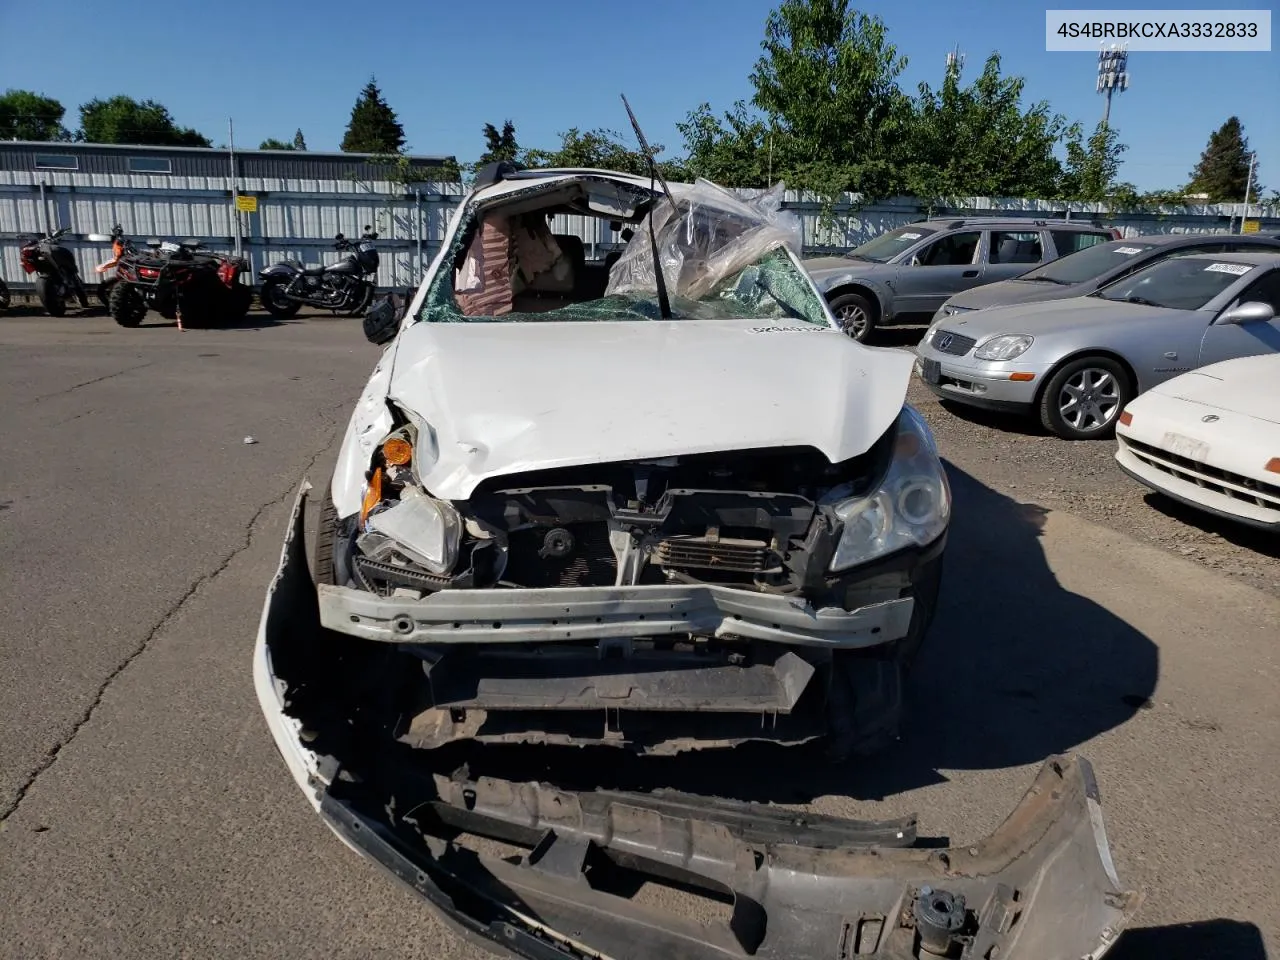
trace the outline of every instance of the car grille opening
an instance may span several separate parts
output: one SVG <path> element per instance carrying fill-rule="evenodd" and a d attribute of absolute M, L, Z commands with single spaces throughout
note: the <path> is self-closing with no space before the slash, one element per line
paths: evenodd
<path fill-rule="evenodd" d="M 1121 440 L 1134 456 L 1148 466 L 1226 497 L 1280 512 L 1280 485 L 1270 484 L 1173 453 L 1155 446 L 1125 437 Z"/>
<path fill-rule="evenodd" d="M 675 536 L 660 541 L 654 553 L 654 561 L 663 566 L 691 569 L 705 569 L 753 573 L 763 573 L 770 569 L 770 556 L 768 544 L 762 540 L 701 537 L 695 536 Z"/>
<path fill-rule="evenodd" d="M 930 344 L 940 352 L 950 355 L 963 356 L 971 350 L 977 342 L 975 338 L 944 330 L 937 330 Z"/>

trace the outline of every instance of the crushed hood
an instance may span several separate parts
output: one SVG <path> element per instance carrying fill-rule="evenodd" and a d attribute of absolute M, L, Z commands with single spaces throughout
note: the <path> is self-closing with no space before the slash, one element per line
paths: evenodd
<path fill-rule="evenodd" d="M 401 334 L 388 396 L 431 428 L 435 439 L 434 463 L 419 439 L 418 467 L 426 488 L 437 497 L 465 500 L 485 478 L 539 469 L 686 454 L 786 446 L 813 446 L 834 462 L 862 454 L 893 423 L 904 403 L 913 357 L 904 351 L 863 348 L 838 331 L 798 321 L 686 321 L 416 323 Z"/>
<path fill-rule="evenodd" d="M 1155 387 L 1152 392 L 1274 423 L 1280 423 L 1280 355 L 1269 354 L 1220 362 L 1179 376 Z"/>

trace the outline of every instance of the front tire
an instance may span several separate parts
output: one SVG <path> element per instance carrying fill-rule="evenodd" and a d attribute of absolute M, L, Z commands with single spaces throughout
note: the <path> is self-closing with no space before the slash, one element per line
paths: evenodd
<path fill-rule="evenodd" d="M 295 301 L 289 300 L 284 294 L 289 280 L 277 277 L 272 277 L 263 282 L 259 297 L 264 309 L 274 317 L 278 319 L 290 319 L 299 312 L 301 304 Z"/>
<path fill-rule="evenodd" d="M 845 293 L 830 299 L 830 308 L 842 330 L 853 339 L 861 343 L 868 343 L 876 328 L 876 316 L 874 307 L 866 297 L 857 293 Z"/>
<path fill-rule="evenodd" d="M 1134 390 L 1127 372 L 1120 363 L 1108 357 L 1093 355 L 1078 358 L 1064 365 L 1050 377 L 1041 397 L 1039 408 L 1041 422 L 1047 430 L 1064 439 L 1071 440 L 1105 439 L 1114 435 L 1116 423 L 1125 406 L 1133 397 Z"/>
<path fill-rule="evenodd" d="M 38 276 L 35 281 L 35 290 L 37 297 L 48 315 L 55 317 L 63 317 L 66 312 L 66 304 L 60 284 L 47 276 Z"/>
<path fill-rule="evenodd" d="M 110 292 L 108 307 L 109 313 L 120 326 L 128 328 L 137 328 L 148 310 L 142 295 L 128 283 L 117 283 Z"/>

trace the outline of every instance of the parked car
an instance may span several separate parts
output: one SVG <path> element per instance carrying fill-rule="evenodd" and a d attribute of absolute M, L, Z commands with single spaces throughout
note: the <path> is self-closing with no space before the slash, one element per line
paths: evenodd
<path fill-rule="evenodd" d="M 941 398 L 979 407 L 1038 414 L 1045 428 L 1068 440 L 1109 437 L 1120 412 L 1133 397 L 1178 374 L 1219 360 L 1280 351 L 1280 252 L 1180 256 L 1160 261 L 1089 296 L 1047 302 L 995 307 L 947 317 L 932 325 L 917 349 L 919 377 Z"/>
<path fill-rule="evenodd" d="M 1177 234 L 1130 238 L 1097 244 L 1038 267 L 1010 280 L 987 284 L 950 297 L 935 315 L 935 321 L 956 314 L 989 307 L 1063 299 L 1089 294 L 1152 263 L 1170 256 L 1258 251 L 1280 251 L 1280 239 L 1262 234 L 1231 235 L 1227 234 Z"/>
<path fill-rule="evenodd" d="M 790 246 L 799 239 L 773 198 L 748 202 L 706 184 L 652 187 L 650 178 L 586 170 L 518 170 L 483 171 L 448 226 L 441 252 L 403 315 L 390 297 L 378 302 L 365 330 L 386 349 L 356 405 L 329 489 L 322 496 L 313 583 L 304 548 L 306 486 L 298 493 L 278 571 L 268 591 L 254 656 L 255 687 L 270 730 L 301 790 L 344 842 L 379 862 L 486 946 L 523 957 L 810 957 L 851 939 L 849 916 L 880 918 L 857 932 L 858 952 L 912 956 L 923 927 L 930 952 L 949 956 L 974 941 L 1003 958 L 1102 955 L 1139 902 L 1114 879 L 1088 764 L 1055 757 L 998 836 L 954 852 L 911 850 L 915 823 L 881 827 L 828 818 L 802 823 L 770 807 L 666 793 L 599 793 L 583 783 L 596 761 L 585 759 L 575 785 L 554 783 L 541 754 L 501 765 L 535 744 L 588 744 L 661 754 L 758 738 L 792 744 L 833 726 L 838 751 L 892 729 L 904 673 L 934 612 L 951 499 L 927 426 L 904 402 L 912 359 L 899 351 L 871 351 L 843 336 Z M 699 889 L 738 891 L 733 922 L 694 925 L 680 912 L 630 903 L 625 885 L 662 877 Z M 654 226 L 638 228 L 615 264 L 585 260 L 579 238 L 550 234 L 548 211 Z M 522 856 L 504 857 L 488 839 L 530 844 Z M 483 773 L 457 761 L 464 747 L 489 760 Z"/>
<path fill-rule="evenodd" d="M 1262 355 L 1219 362 L 1168 380 L 1132 401 L 1121 414 L 1117 426 L 1117 461 L 1124 472 L 1147 487 L 1201 510 L 1280 533 L 1280 355 Z"/>
<path fill-rule="evenodd" d="M 1114 234 L 1100 225 L 1077 221 L 979 218 L 953 218 L 920 222 L 892 230 L 842 256 L 809 258 L 803 262 L 844 330 L 857 340 L 867 342 L 877 328 L 900 322 L 927 322 L 950 296 L 975 286 L 1010 279 L 1032 267 L 1114 238 Z"/>

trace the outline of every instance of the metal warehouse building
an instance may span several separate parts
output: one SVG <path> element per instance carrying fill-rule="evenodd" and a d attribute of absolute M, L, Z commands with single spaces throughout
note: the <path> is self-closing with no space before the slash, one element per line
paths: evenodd
<path fill-rule="evenodd" d="M 211 249 L 232 253 L 238 242 L 254 273 L 288 256 L 312 265 L 336 260 L 331 241 L 337 232 L 356 237 L 366 223 L 378 230 L 381 264 L 377 281 L 380 287 L 401 287 L 418 281 L 438 248 L 464 187 L 440 178 L 454 167 L 451 156 L 408 157 L 408 175 L 389 180 L 389 168 L 371 155 L 301 151 L 272 151 L 41 142 L 0 141 L 0 276 L 18 291 L 31 286 L 19 263 L 20 238 L 62 227 L 70 228 L 65 244 L 77 253 L 82 273 L 92 281 L 94 265 L 109 255 L 105 245 L 85 241 L 87 234 L 108 233 L 116 223 L 132 238 L 200 239 Z M 1243 204 L 1202 205 L 1109 213 L 1105 204 L 976 197 L 954 199 L 932 213 L 947 216 L 1008 216 L 1098 219 L 1130 236 L 1149 233 L 1224 232 L 1239 229 L 1246 210 Z M 923 218 L 927 208 L 915 198 L 894 198 L 868 204 L 847 195 L 830 208 L 817 196 L 788 190 L 785 205 L 799 216 L 807 250 L 847 250 L 885 231 Z M 555 232 L 579 234 L 593 258 L 618 247 L 620 238 L 598 219 L 558 217 Z M 1280 231 L 1280 207 L 1248 209 L 1251 228 Z M 236 210 L 235 196 L 245 197 L 253 212 Z"/>
<path fill-rule="evenodd" d="M 435 251 L 462 190 L 461 184 L 439 179 L 453 166 L 451 157 L 415 156 L 408 158 L 407 176 L 388 180 L 389 168 L 371 155 L 311 152 L 8 141 L 0 143 L 0 275 L 18 290 L 27 284 L 18 259 L 20 238 L 66 226 L 70 232 L 64 243 L 77 254 L 82 273 L 92 279 L 94 265 L 107 257 L 105 246 L 84 240 L 91 233 L 108 233 L 116 223 L 134 238 L 198 238 L 214 250 L 234 251 L 238 232 L 241 249 L 255 272 L 284 257 L 295 257 L 309 264 L 336 260 L 331 244 L 336 232 L 356 237 L 366 223 L 377 229 L 382 260 L 378 281 L 381 286 L 399 286 L 415 281 Z M 234 199 L 237 193 L 257 208 L 252 212 L 237 211 Z"/>

